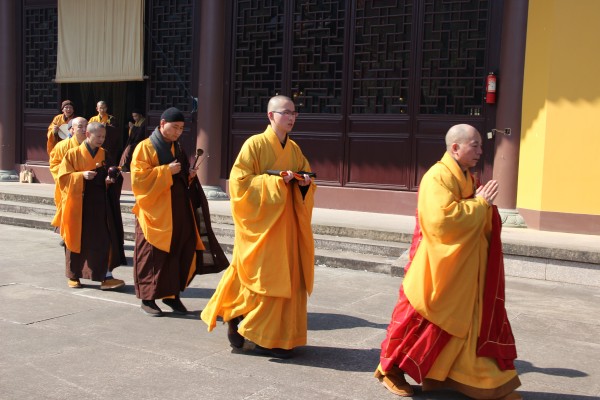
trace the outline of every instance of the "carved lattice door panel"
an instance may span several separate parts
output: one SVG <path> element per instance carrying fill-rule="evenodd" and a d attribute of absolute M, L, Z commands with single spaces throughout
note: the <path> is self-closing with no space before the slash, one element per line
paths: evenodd
<path fill-rule="evenodd" d="M 277 93 L 293 97 L 300 112 L 292 136 L 302 146 L 322 184 L 338 186 L 416 190 L 422 173 L 441 156 L 444 150 L 443 138 L 448 128 L 455 123 L 471 123 L 483 132 L 494 122 L 483 101 L 483 83 L 486 72 L 498 63 L 498 33 L 491 30 L 502 4 L 488 0 L 299 0 L 292 1 L 261 0 L 237 0 L 232 5 L 232 33 L 228 170 L 245 138 L 263 130 L 267 124 L 266 107 L 269 98 Z"/>
<path fill-rule="evenodd" d="M 23 97 L 22 152 L 20 160 L 31 163 L 46 162 L 48 158 L 46 150 L 46 134 L 47 128 L 53 117 L 60 112 L 59 91 L 58 85 L 53 82 L 56 70 L 57 46 L 57 27 L 58 15 L 55 1 L 35 2 L 27 1 L 23 4 L 22 15 L 23 49 L 23 76 L 22 80 L 23 90 Z"/>

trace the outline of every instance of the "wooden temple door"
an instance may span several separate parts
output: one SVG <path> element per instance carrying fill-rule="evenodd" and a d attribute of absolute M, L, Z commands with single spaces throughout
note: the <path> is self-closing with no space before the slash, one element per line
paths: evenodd
<path fill-rule="evenodd" d="M 299 112 L 292 138 L 299 143 L 318 175 L 319 185 L 416 191 L 422 175 L 445 152 L 444 135 L 449 127 L 458 123 L 468 123 L 477 127 L 484 136 L 493 126 L 495 109 L 484 102 L 484 81 L 488 71 L 495 70 L 498 63 L 502 1 L 476 0 L 238 0 L 231 3 L 231 57 L 226 88 L 229 94 L 226 111 L 227 140 L 226 177 L 244 140 L 252 134 L 262 132 L 268 123 L 266 112 L 268 99 L 277 93 L 293 97 Z M 479 171 L 490 177 L 494 143 L 485 139 L 485 160 Z"/>

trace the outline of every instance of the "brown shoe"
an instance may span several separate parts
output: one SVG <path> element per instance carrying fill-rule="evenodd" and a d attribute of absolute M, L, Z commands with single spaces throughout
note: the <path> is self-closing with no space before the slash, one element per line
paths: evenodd
<path fill-rule="evenodd" d="M 125 286 L 125 282 L 123 280 L 112 278 L 110 278 L 105 280 L 101 282 L 100 289 L 103 290 L 115 290 L 121 288 Z"/>
<path fill-rule="evenodd" d="M 385 387 L 391 392 L 399 396 L 404 397 L 408 397 L 413 396 L 414 392 L 412 388 L 408 383 L 405 378 L 403 373 L 398 369 L 397 371 L 395 370 L 388 371 L 385 375 L 378 369 L 374 372 L 374 377 L 378 379 L 382 384 Z"/>
<path fill-rule="evenodd" d="M 68 279 L 68 287 L 71 288 L 81 288 L 83 287 L 79 280 L 80 279 Z"/>
<path fill-rule="evenodd" d="M 151 317 L 159 317 L 163 316 L 163 312 L 162 311 L 156 304 L 154 300 L 142 300 L 141 310 L 147 315 Z"/>

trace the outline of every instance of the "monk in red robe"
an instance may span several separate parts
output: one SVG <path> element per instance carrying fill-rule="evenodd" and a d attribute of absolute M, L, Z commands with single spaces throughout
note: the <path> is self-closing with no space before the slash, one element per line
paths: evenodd
<path fill-rule="evenodd" d="M 482 153 L 482 140 L 478 130 L 465 124 L 451 127 L 446 136 L 446 154 L 423 177 L 419 188 L 417 222 L 408 264 L 398 300 L 382 346 L 380 360 L 375 376 L 388 390 L 400 396 L 412 396 L 413 390 L 404 377 L 405 373 L 421 384 L 423 391 L 446 388 L 454 389 L 474 399 L 495 399 L 514 400 L 522 398 L 515 390 L 520 384 L 514 365 L 516 350 L 514 340 L 504 305 L 504 271 L 500 237 L 501 224 L 497 208 L 492 204 L 498 193 L 498 183 L 492 180 L 479 188 L 469 170 L 477 164 Z"/>

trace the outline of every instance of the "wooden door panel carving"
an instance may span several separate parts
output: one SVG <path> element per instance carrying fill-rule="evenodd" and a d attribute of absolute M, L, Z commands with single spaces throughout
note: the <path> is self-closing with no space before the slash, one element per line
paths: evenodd
<path fill-rule="evenodd" d="M 469 123 L 479 128 L 484 135 L 493 124 L 493 115 L 483 101 L 484 76 L 494 63 L 494 54 L 499 52 L 499 35 L 490 29 L 492 19 L 498 20 L 500 7 L 494 6 L 490 0 L 292 0 L 284 2 L 273 0 L 237 0 L 232 8 L 232 49 L 228 170 L 239 149 L 237 143 L 260 122 L 266 126 L 266 103 L 274 94 L 284 94 L 293 98 L 300 113 L 293 134 L 319 175 L 320 184 L 326 185 L 416 191 L 423 173 L 442 156 L 445 149 L 444 136 L 449 127 L 457 123 Z M 488 163 L 480 168 L 492 169 Z"/>

